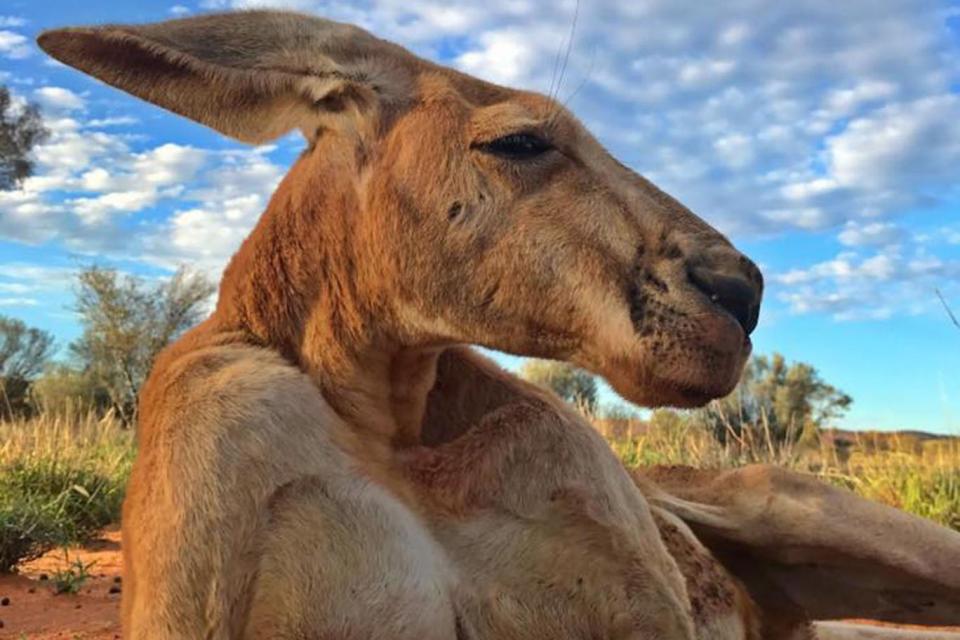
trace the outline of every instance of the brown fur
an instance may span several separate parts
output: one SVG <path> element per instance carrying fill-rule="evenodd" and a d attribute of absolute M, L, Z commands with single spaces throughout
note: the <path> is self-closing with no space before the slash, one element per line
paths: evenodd
<path fill-rule="evenodd" d="M 225 271 L 216 313 L 160 356 L 141 396 L 140 446 L 123 514 L 126 576 L 123 607 L 125 634 L 131 638 L 695 638 L 740 638 L 755 635 L 760 614 L 740 582 L 707 551 L 661 491 L 640 491 L 596 433 L 552 397 L 512 378 L 458 345 L 479 344 L 515 353 L 565 359 L 599 372 L 628 397 L 646 404 L 696 405 L 732 389 L 747 355 L 763 282 L 756 267 L 689 210 L 614 160 L 567 111 L 545 96 L 498 87 L 427 62 L 354 27 L 290 13 L 252 12 L 205 16 L 151 25 L 66 29 L 43 33 L 38 41 L 50 54 L 115 86 L 239 139 L 260 142 L 299 128 L 310 143 Z M 535 159 L 512 160 L 484 151 L 484 143 L 515 132 L 534 132 L 553 146 Z M 722 296 L 703 281 L 737 292 L 744 306 L 738 322 Z M 660 501 L 652 511 L 644 492 Z"/>

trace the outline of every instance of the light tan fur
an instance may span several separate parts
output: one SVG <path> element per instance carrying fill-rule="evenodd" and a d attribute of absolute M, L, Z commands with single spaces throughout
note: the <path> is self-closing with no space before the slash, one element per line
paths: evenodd
<path fill-rule="evenodd" d="M 298 14 L 262 11 L 204 16 L 150 25 L 64 29 L 43 33 L 38 42 L 52 55 L 117 87 L 241 140 L 259 143 L 298 128 L 310 142 L 225 272 L 215 313 L 160 356 L 142 394 L 138 452 L 123 513 L 125 549 L 124 627 L 127 638 L 391 638 L 755 638 L 781 628 L 806 629 L 793 608 L 784 620 L 752 591 L 751 574 L 700 538 L 698 509 L 624 470 L 597 434 L 553 397 L 521 382 L 459 345 L 478 344 L 519 354 L 569 360 L 603 375 L 624 395 L 644 404 L 696 405 L 731 391 L 748 356 L 763 284 L 758 269 L 696 215 L 612 158 L 562 106 L 541 95 L 499 87 L 433 64 L 354 27 Z M 925 581 L 927 596 L 943 599 L 948 580 L 910 562 L 899 568 Z M 536 153 L 512 155 L 499 146 L 513 133 L 545 143 Z M 940 530 L 927 536 L 955 554 L 956 540 Z M 758 526 L 733 511 L 725 526 Z M 784 528 L 797 514 L 778 510 Z M 770 497 L 752 484 L 746 496 Z"/>

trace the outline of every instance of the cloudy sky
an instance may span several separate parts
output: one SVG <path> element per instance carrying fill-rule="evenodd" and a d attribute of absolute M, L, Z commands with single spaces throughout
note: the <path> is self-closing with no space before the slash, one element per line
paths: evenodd
<path fill-rule="evenodd" d="M 812 364 L 856 400 L 844 426 L 960 431 L 960 331 L 950 325 L 935 289 L 960 313 L 960 1 L 800 0 L 788 3 L 765 0 L 581 0 L 560 95 L 616 155 L 719 227 L 762 265 L 770 286 L 755 343 L 758 352 L 777 351 Z M 285 6 L 359 24 L 422 55 L 503 84 L 548 91 L 558 56 L 570 41 L 575 1 L 493 0 L 446 3 L 432 0 L 239 0 L 127 1 L 4 0 L 0 14 L 0 79 L 17 97 L 40 103 L 53 135 L 36 153 L 38 172 L 18 191 L 0 193 L 0 311 L 53 331 L 65 345 L 78 331 L 70 309 L 72 271 L 92 260 L 156 278 L 182 263 L 217 275 L 264 207 L 267 197 L 303 144 L 294 136 L 262 149 L 244 147 L 51 62 L 33 44 L 43 28 L 98 22 L 142 22 L 236 7 Z"/>

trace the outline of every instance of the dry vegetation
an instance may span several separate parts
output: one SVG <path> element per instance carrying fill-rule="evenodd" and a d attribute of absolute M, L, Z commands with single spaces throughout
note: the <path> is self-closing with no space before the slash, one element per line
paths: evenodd
<path fill-rule="evenodd" d="M 901 508 L 960 530 L 960 438 L 931 438 L 913 433 L 895 434 L 824 432 L 813 442 L 780 446 L 761 436 L 722 445 L 707 431 L 666 412 L 647 422 L 631 419 L 593 421 L 627 466 L 665 464 L 718 468 L 761 462 L 772 462 L 812 473 L 875 500 Z M 118 519 L 122 495 L 134 453 L 133 434 L 112 417 L 100 418 L 94 411 L 68 410 L 58 413 L 43 413 L 33 418 L 0 423 L 0 570 L 12 570 L 18 562 L 35 556 L 49 549 L 85 541 L 102 527 Z"/>
<path fill-rule="evenodd" d="M 685 422 L 666 413 L 646 423 L 633 420 L 594 420 L 595 424 L 627 466 L 652 465 L 686 465 L 703 468 L 725 468 L 754 463 L 772 463 L 817 475 L 827 481 L 847 488 L 863 496 L 933 520 L 960 531 L 960 437 L 931 437 L 927 434 L 823 431 L 813 438 L 797 443 L 780 443 L 762 434 L 722 445 L 708 432 L 690 422 Z"/>
<path fill-rule="evenodd" d="M 0 571 L 11 571 L 18 562 L 38 556 L 49 549 L 84 542 L 106 525 L 119 519 L 123 491 L 132 462 L 134 451 L 132 432 L 121 428 L 119 422 L 110 416 L 102 418 L 92 411 L 68 409 L 60 413 L 42 413 L 32 418 L 0 422 Z"/>

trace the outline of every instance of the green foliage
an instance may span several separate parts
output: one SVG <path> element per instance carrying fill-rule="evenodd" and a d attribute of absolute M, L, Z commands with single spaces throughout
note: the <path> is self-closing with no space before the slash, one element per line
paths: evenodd
<path fill-rule="evenodd" d="M 64 548 L 64 560 L 67 568 L 55 570 L 52 579 L 56 594 L 77 594 L 90 577 L 90 569 L 97 563 L 93 561 L 85 564 L 79 557 L 70 562 L 68 549 Z"/>
<path fill-rule="evenodd" d="M 8 571 L 22 560 L 37 556 L 54 547 L 83 542 L 105 525 L 114 521 L 119 516 L 123 486 L 91 469 L 66 465 L 54 460 L 20 461 L 0 469 L 0 531 L 0 571 Z"/>
<path fill-rule="evenodd" d="M 54 337 L 48 332 L 28 326 L 20 320 L 0 315 L 0 377 L 30 379 L 38 375 L 53 353 Z"/>
<path fill-rule="evenodd" d="M 54 352 L 54 339 L 50 333 L 28 326 L 20 320 L 0 315 L 0 417 L 10 417 L 14 415 L 23 415 L 29 411 L 28 395 L 31 381 L 42 369 Z"/>
<path fill-rule="evenodd" d="M 20 562 L 40 555 L 49 549 L 83 542 L 104 526 L 118 520 L 125 485 L 133 460 L 133 446 L 129 431 L 121 430 L 116 422 L 99 420 L 94 414 L 52 418 L 47 416 L 0 424 L 0 564 L 0 571 L 10 571 Z"/>
<path fill-rule="evenodd" d="M 69 346 L 71 353 L 83 372 L 108 396 L 113 409 L 126 425 L 135 418 L 137 396 L 157 354 L 172 341 L 202 318 L 206 302 L 216 289 L 204 276 L 180 269 L 167 281 L 153 285 L 138 277 L 121 275 L 115 270 L 91 266 L 81 271 L 78 276 L 76 307 L 83 330 L 82 336 Z"/>
<path fill-rule="evenodd" d="M 63 364 L 57 364 L 47 368 L 42 375 L 35 380 L 31 387 L 32 402 L 39 412 L 49 415 L 68 415 L 76 411 L 90 409 L 102 414 L 110 405 L 110 399 L 105 389 L 99 386 L 93 375 L 88 371 L 79 370 Z"/>
<path fill-rule="evenodd" d="M 960 531 L 960 439 L 940 438 L 909 432 L 890 434 L 875 432 L 837 436 L 836 432 L 822 429 L 848 409 L 852 398 L 824 381 L 813 366 L 803 363 L 787 363 L 780 354 L 755 357 L 748 365 L 736 390 L 729 396 L 691 413 L 661 409 L 654 412 L 642 429 L 620 429 L 642 434 L 636 437 L 611 439 L 611 447 L 627 466 L 684 465 L 700 468 L 731 468 L 753 463 L 770 463 L 819 475 L 823 480 L 851 489 L 860 495 L 929 519 Z M 607 425 L 599 421 L 596 427 L 603 432 Z"/>
<path fill-rule="evenodd" d="M 520 376 L 528 381 L 553 390 L 561 398 L 573 404 L 588 415 L 592 414 L 596 411 L 597 403 L 597 384 L 594 376 L 565 362 L 535 359 L 525 361 L 519 372 Z"/>
<path fill-rule="evenodd" d="M 28 104 L 22 107 L 15 106 L 7 88 L 0 85 L 0 190 L 8 190 L 19 186 L 23 180 L 32 174 L 33 164 L 30 158 L 30 153 L 35 146 L 46 139 L 48 132 L 44 126 L 36 105 Z"/>
<path fill-rule="evenodd" d="M 734 392 L 722 399 L 711 402 L 707 407 L 694 413 L 695 419 L 712 431 L 720 443 L 731 441 L 743 444 L 747 440 L 761 440 L 769 447 L 796 442 L 803 437 L 813 438 L 818 430 L 843 414 L 852 402 L 852 398 L 824 381 L 814 367 L 803 362 L 787 363 L 782 355 L 775 353 L 772 357 L 756 356 L 745 367 L 741 380 Z"/>
<path fill-rule="evenodd" d="M 915 453 L 905 449 L 899 450 L 878 451 L 873 453 L 856 452 L 846 464 L 847 474 L 838 474 L 834 481 L 866 497 L 930 519 L 960 531 L 960 443 L 947 441 L 940 444 L 939 451 Z"/>
<path fill-rule="evenodd" d="M 721 443 L 699 425 L 694 417 L 668 410 L 657 410 L 644 428 L 632 430 L 643 434 L 636 437 L 610 440 L 611 448 L 628 467 L 659 465 L 683 465 L 699 468 L 734 468 L 753 463 L 769 463 L 818 475 L 822 480 L 851 490 L 866 498 L 895 507 L 960 531 L 960 438 L 940 438 L 917 447 L 912 438 L 903 438 L 901 434 L 872 434 L 862 438 L 858 436 L 843 445 L 852 450 L 843 455 L 837 450 L 838 441 L 824 437 L 797 444 L 783 443 L 772 448 L 763 440 Z"/>

